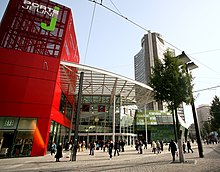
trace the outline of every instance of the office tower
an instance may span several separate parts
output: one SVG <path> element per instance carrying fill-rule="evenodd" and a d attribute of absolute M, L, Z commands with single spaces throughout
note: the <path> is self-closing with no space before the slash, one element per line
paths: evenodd
<path fill-rule="evenodd" d="M 161 35 L 157 33 L 154 33 L 148 32 L 148 34 L 145 34 L 141 41 L 141 50 L 134 56 L 135 76 L 135 80 L 147 84 L 148 86 L 150 82 L 150 78 L 152 71 L 152 67 L 154 67 L 154 64 L 155 58 L 163 59 L 163 55 L 165 50 L 164 42 Z M 146 105 L 147 110 L 163 110 L 163 104 L 160 102 L 153 102 Z"/>
<path fill-rule="evenodd" d="M 166 48 L 162 37 L 159 33 L 154 33 L 148 32 L 148 34 L 145 34 L 141 41 L 141 50 L 134 56 L 135 74 L 135 80 L 147 84 L 148 86 L 150 82 L 150 78 L 152 71 L 152 67 L 154 67 L 154 63 L 156 58 L 163 60 L 164 56 L 164 52 L 167 50 L 172 53 L 173 56 L 175 56 L 175 50 L 170 48 Z M 166 105 L 165 103 L 157 102 L 153 102 L 146 105 L 147 110 L 167 110 Z M 178 109 L 178 114 L 185 122 L 185 118 L 183 105 L 182 103 Z"/>
<path fill-rule="evenodd" d="M 202 130 L 204 126 L 204 125 L 206 122 L 210 122 L 211 120 L 210 109 L 211 109 L 210 105 L 204 104 L 200 105 L 199 106 L 196 110 L 197 110 L 197 114 L 200 130 Z"/>

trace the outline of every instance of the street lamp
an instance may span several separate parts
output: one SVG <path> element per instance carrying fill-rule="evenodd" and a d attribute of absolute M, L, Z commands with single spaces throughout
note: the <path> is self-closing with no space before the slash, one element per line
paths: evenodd
<path fill-rule="evenodd" d="M 85 130 L 87 133 L 87 147 L 85 148 L 88 148 L 89 142 L 89 128 Z"/>
<path fill-rule="evenodd" d="M 201 140 L 200 132 L 198 122 L 197 116 L 194 103 L 193 93 L 191 91 L 190 95 L 191 93 L 191 100 L 190 105 L 191 103 L 192 110 L 194 121 L 195 129 L 196 133 L 196 137 L 197 141 L 199 154 L 200 158 L 204 158 L 203 151 Z M 198 67 L 198 66 L 193 63 L 195 62 L 191 62 L 191 61 L 187 55 L 186 55 L 184 51 L 183 51 L 181 55 L 180 55 L 176 57 L 180 59 L 180 60 L 186 64 L 186 71 L 188 75 L 188 70 L 192 70 Z"/>
<path fill-rule="evenodd" d="M 97 126 L 99 119 L 98 117 L 95 118 L 96 126 L 96 142 L 97 140 Z"/>
<path fill-rule="evenodd" d="M 146 139 L 145 138 L 146 144 L 147 146 L 148 142 L 148 138 L 147 127 L 147 120 L 146 109 L 146 105 L 145 103 L 144 108 L 145 122 L 145 133 L 146 131 L 145 135 Z"/>

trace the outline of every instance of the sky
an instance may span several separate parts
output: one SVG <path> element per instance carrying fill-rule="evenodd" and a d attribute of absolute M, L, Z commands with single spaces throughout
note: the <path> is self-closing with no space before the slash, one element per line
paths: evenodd
<path fill-rule="evenodd" d="M 134 79 L 134 56 L 141 50 L 141 39 L 148 31 L 160 33 L 163 37 L 163 39 L 167 42 L 169 47 L 175 49 L 176 55 L 180 54 L 183 50 L 198 67 L 198 68 L 192 71 L 194 88 L 194 91 L 198 91 L 194 93 L 196 109 L 200 104 L 207 104 L 211 105 L 214 95 L 220 96 L 220 87 L 215 86 L 220 86 L 220 46 L 219 42 L 220 38 L 220 0 L 214 0 L 209 1 L 205 0 L 165 0 L 102 0 L 103 6 L 96 4 L 88 0 L 53 0 L 72 9 L 76 34 L 80 56 L 80 63 L 96 67 Z M 185 106 L 186 124 L 190 125 L 193 121 L 192 111 L 190 106 Z M 1 19 L 7 4 L 9 0 L 0 0 L 0 19 Z M 123 16 L 128 18 L 132 23 L 104 7 L 105 6 Z M 217 87 L 203 91 L 199 91 L 210 87 Z M 99 4 L 101 0 L 96 0 Z"/>

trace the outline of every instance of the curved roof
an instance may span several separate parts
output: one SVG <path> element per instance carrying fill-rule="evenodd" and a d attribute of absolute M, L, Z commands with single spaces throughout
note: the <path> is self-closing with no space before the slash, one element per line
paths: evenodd
<path fill-rule="evenodd" d="M 70 94 L 77 95 L 79 88 L 79 77 L 81 72 L 84 72 L 82 92 L 82 95 L 111 95 L 113 98 L 113 95 L 120 95 L 122 98 L 122 105 L 128 104 L 132 104 L 136 103 L 138 105 L 143 105 L 152 101 L 153 99 L 153 89 L 147 85 L 131 79 L 111 72 L 97 68 L 85 65 L 70 62 L 62 61 L 60 63 L 60 78 L 62 89 L 66 90 Z M 74 75 L 78 76 L 76 81 L 74 81 Z M 74 86 L 74 82 L 76 82 L 76 87 Z"/>

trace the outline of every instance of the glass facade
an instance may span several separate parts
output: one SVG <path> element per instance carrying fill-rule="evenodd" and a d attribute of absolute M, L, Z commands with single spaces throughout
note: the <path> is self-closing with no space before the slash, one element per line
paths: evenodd
<path fill-rule="evenodd" d="M 128 133 L 133 135 L 134 131 L 133 124 L 134 114 L 136 113 L 127 110 L 127 112 L 121 105 L 120 96 L 116 96 L 115 98 L 115 112 L 114 110 L 114 104 L 112 100 L 110 95 L 96 96 L 88 95 L 86 96 L 82 96 L 82 102 L 81 109 L 82 113 L 80 114 L 79 133 L 80 138 L 78 139 L 82 142 L 83 141 L 87 141 L 87 142 L 104 140 L 105 141 L 112 139 L 113 133 L 113 117 L 114 111 L 115 113 L 115 140 L 125 139 L 130 143 L 131 139 L 127 137 Z"/>
<path fill-rule="evenodd" d="M 66 127 L 54 121 L 51 121 L 50 129 L 49 138 L 48 146 L 48 150 L 50 150 L 51 146 L 51 145 L 54 141 L 56 144 L 62 143 L 62 145 L 65 145 L 69 140 L 69 128 Z"/>
<path fill-rule="evenodd" d="M 37 119 L 35 118 L 28 118 L 8 117 L 0 117 L 0 157 L 15 157 L 30 156 L 32 148 L 33 138 L 37 123 Z"/>
<path fill-rule="evenodd" d="M 62 93 L 61 96 L 60 102 L 59 111 L 69 119 L 71 119 L 72 110 L 72 106 L 66 97 L 64 93 Z"/>
<path fill-rule="evenodd" d="M 135 129 L 138 135 L 138 138 L 144 140 L 146 139 L 146 129 L 147 131 L 147 137 L 148 142 L 159 140 L 169 141 L 175 137 L 174 135 L 174 131 L 173 124 L 172 114 L 171 114 L 167 112 L 159 111 L 147 110 L 146 112 L 142 111 L 137 111 L 135 117 Z"/>

